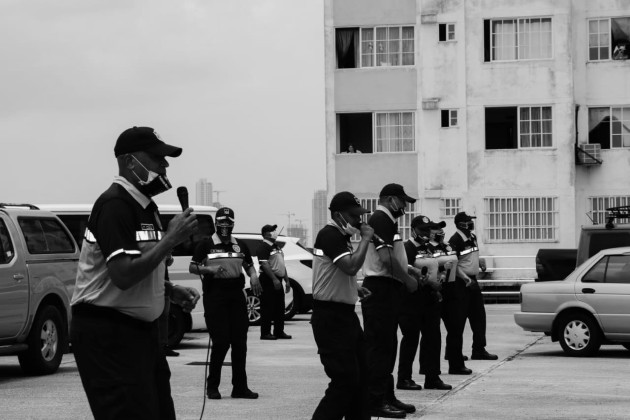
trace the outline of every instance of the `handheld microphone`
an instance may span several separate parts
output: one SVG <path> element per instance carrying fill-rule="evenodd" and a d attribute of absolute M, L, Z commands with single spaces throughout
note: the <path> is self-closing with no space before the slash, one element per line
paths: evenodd
<path fill-rule="evenodd" d="M 189 202 L 188 191 L 186 187 L 185 186 L 181 186 L 177 188 L 177 196 L 183 211 L 185 211 L 188 207 L 189 209 Z"/>

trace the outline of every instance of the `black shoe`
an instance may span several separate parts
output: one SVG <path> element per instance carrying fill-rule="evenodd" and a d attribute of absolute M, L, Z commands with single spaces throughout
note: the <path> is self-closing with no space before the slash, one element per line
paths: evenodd
<path fill-rule="evenodd" d="M 449 374 L 460 375 L 468 375 L 472 374 L 472 370 L 463 366 L 462 367 L 456 368 L 449 368 Z"/>
<path fill-rule="evenodd" d="M 263 340 L 277 340 L 277 337 L 273 335 L 269 334 L 264 334 L 266 335 L 261 335 L 260 339 Z"/>
<path fill-rule="evenodd" d="M 416 383 L 416 382 L 411 379 L 405 379 L 401 380 L 398 380 L 396 387 L 397 389 L 404 390 L 421 390 L 422 386 Z"/>
<path fill-rule="evenodd" d="M 165 355 L 169 357 L 176 357 L 180 355 L 180 353 L 178 352 L 176 352 L 169 347 L 165 347 L 164 350 Z"/>
<path fill-rule="evenodd" d="M 283 332 L 282 333 L 273 335 L 278 339 L 292 339 L 292 336 L 287 334 Z"/>
<path fill-rule="evenodd" d="M 488 353 L 484 348 L 484 350 L 475 352 L 472 353 L 471 358 L 474 360 L 498 360 L 498 355 Z"/>
<path fill-rule="evenodd" d="M 389 405 L 397 409 L 407 413 L 412 413 L 416 411 L 416 409 L 414 405 L 401 402 L 401 401 L 394 397 L 392 401 L 389 402 Z"/>
<path fill-rule="evenodd" d="M 449 390 L 451 390 L 452 386 L 448 384 L 445 384 L 439 377 L 429 380 L 425 380 L 424 387 L 425 385 L 425 389 Z"/>
<path fill-rule="evenodd" d="M 208 399 L 214 399 L 216 400 L 221 399 L 221 395 L 218 390 L 219 389 L 208 389 L 207 391 L 207 395 Z"/>
<path fill-rule="evenodd" d="M 388 418 L 406 418 L 406 412 L 398 409 L 388 404 L 384 404 L 380 406 L 371 409 L 370 413 L 371 417 Z"/>
<path fill-rule="evenodd" d="M 242 391 L 232 391 L 231 396 L 233 398 L 253 399 L 257 399 L 259 396 L 259 394 L 248 389 L 246 389 Z"/>

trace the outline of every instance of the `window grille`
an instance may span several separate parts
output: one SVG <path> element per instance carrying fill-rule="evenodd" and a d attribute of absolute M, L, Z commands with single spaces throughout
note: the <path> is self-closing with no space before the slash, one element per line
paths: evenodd
<path fill-rule="evenodd" d="M 600 196 L 596 197 L 588 197 L 590 210 L 589 214 L 592 219 L 594 224 L 602 224 L 606 223 L 606 218 L 609 212 L 606 211 L 607 208 L 630 205 L 630 196 Z M 620 224 L 630 223 L 630 219 L 615 219 L 615 224 L 622 223 Z"/>
<path fill-rule="evenodd" d="M 552 242 L 557 240 L 558 222 L 557 197 L 522 197 L 500 198 L 484 198 L 485 208 L 485 224 L 484 228 L 485 242 L 505 243 L 512 242 Z"/>

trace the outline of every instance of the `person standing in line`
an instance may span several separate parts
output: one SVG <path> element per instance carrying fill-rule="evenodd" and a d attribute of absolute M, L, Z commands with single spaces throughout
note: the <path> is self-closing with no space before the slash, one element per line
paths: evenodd
<path fill-rule="evenodd" d="M 369 245 L 363 270 L 365 275 L 363 286 L 371 291 L 371 297 L 362 302 L 362 310 L 367 347 L 367 360 L 369 371 L 368 381 L 371 415 L 386 418 L 405 418 L 407 413 L 415 413 L 415 405 L 404 403 L 397 399 L 394 393 L 393 369 L 396 361 L 398 320 L 402 298 L 402 290 L 405 286 L 409 292 L 416 292 L 420 276 L 420 270 L 408 267 L 406 253 L 398 228 L 397 219 L 404 215 L 407 203 L 413 203 L 417 200 L 407 195 L 401 185 L 393 183 L 384 186 L 379 195 L 379 204 L 367 222 L 374 230 L 373 242 Z M 410 270 L 414 275 L 407 274 Z"/>
<path fill-rule="evenodd" d="M 231 346 L 232 378 L 232 398 L 257 399 L 259 394 L 248 389 L 246 370 L 247 334 L 249 326 L 246 301 L 243 289 L 245 285 L 243 270 L 249 275 L 252 292 L 257 296 L 261 294 L 261 288 L 251 256 L 245 243 L 232 236 L 235 220 L 234 211 L 224 206 L 218 210 L 215 217 L 216 231 L 210 239 L 202 240 L 196 247 L 189 269 L 190 273 L 203 275 L 202 287 L 205 320 L 212 342 L 212 347 L 207 385 L 207 398 L 212 399 L 221 399 L 219 388 L 223 363 L 228 350 Z"/>
<path fill-rule="evenodd" d="M 165 144 L 151 127 L 134 127 L 124 131 L 118 138 L 114 150 L 120 172 L 112 184 L 95 202 L 90 215 L 82 244 L 75 287 L 72 299 L 71 341 L 78 370 L 94 419 L 176 419 L 170 384 L 171 373 L 159 339 L 158 318 L 163 311 L 166 296 L 189 312 L 196 304 L 200 296 L 195 289 L 178 286 L 165 281 L 165 260 L 175 246 L 185 241 L 197 228 L 196 217 L 190 208 L 172 218 L 165 233 L 161 224 L 158 209 L 152 197 L 170 189 L 171 185 L 166 175 L 167 157 L 179 157 L 183 149 Z"/>
<path fill-rule="evenodd" d="M 441 333 L 440 328 L 441 316 L 441 283 L 439 279 L 439 252 L 435 236 L 441 228 L 445 226 L 445 222 L 435 223 L 425 216 L 417 216 L 411 222 L 412 238 L 405 242 L 405 248 L 409 266 L 422 270 L 425 266 L 427 271 L 421 282 L 419 289 L 413 293 L 406 293 L 404 297 L 401 314 L 399 318 L 399 325 L 403 336 L 400 346 L 397 389 L 416 390 L 422 390 L 421 386 L 411 379 L 413 361 L 420 341 L 420 373 L 425 375 L 425 389 L 449 390 L 453 387 L 445 383 L 439 378 L 440 372 Z"/>
<path fill-rule="evenodd" d="M 290 289 L 290 284 L 284 260 L 284 255 L 282 250 L 278 245 L 276 241 L 278 236 L 277 225 L 264 225 L 261 230 L 263 241 L 256 252 L 260 267 L 260 274 L 259 279 L 262 287 L 261 302 L 261 334 L 260 338 L 264 340 L 291 339 L 292 337 L 284 332 L 285 300 L 285 293 L 288 293 Z M 271 327 L 272 321 L 274 326 L 273 334 L 271 334 Z M 286 292 L 282 285 L 283 279 L 285 282 Z"/>
<path fill-rule="evenodd" d="M 356 275 L 364 261 L 369 243 L 374 231 L 368 224 L 361 224 L 361 215 L 369 211 L 360 206 L 359 200 L 351 193 L 346 191 L 336 194 L 332 199 L 330 205 L 331 219 L 326 226 L 319 231 L 314 244 L 313 277 L 313 311 L 311 322 L 314 336 L 321 362 L 327 375 L 331 380 L 325 393 L 313 415 L 313 420 L 334 420 L 344 418 L 350 420 L 370 420 L 370 415 L 368 407 L 364 334 L 355 311 L 356 302 L 360 298 L 365 299 L 369 297 L 369 290 L 358 286 Z M 361 239 L 355 251 L 350 240 L 354 234 L 361 234 Z"/>
<path fill-rule="evenodd" d="M 473 232 L 475 216 L 469 216 L 464 211 L 455 215 L 454 220 L 457 230 L 449 240 L 449 244 L 457 254 L 458 260 L 456 275 L 465 283 L 464 291 L 466 300 L 465 309 L 465 315 L 468 319 L 473 333 L 473 338 L 471 360 L 497 360 L 499 356 L 486 352 L 486 314 L 482 292 L 477 279 L 480 267 L 485 271 L 485 263 L 479 257 L 479 249 L 476 237 Z"/>

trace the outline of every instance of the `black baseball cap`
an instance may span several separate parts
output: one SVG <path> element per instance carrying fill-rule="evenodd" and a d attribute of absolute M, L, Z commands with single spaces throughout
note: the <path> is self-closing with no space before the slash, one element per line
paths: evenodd
<path fill-rule="evenodd" d="M 276 230 L 277 229 L 277 225 L 273 225 L 265 224 L 261 229 L 261 234 L 263 235 L 268 232 L 272 232 Z"/>
<path fill-rule="evenodd" d="M 402 185 L 394 183 L 391 183 L 384 186 L 379 195 L 379 197 L 394 196 L 398 197 L 402 199 L 407 202 L 412 203 L 416 202 L 416 199 L 411 197 L 406 194 Z"/>
<path fill-rule="evenodd" d="M 447 225 L 445 221 L 441 221 L 437 223 L 430 220 L 427 216 L 420 215 L 411 220 L 411 228 L 428 229 L 436 229 L 443 228 Z"/>
<path fill-rule="evenodd" d="M 348 211 L 352 213 L 357 215 L 361 215 L 369 212 L 370 211 L 362 207 L 358 198 L 351 193 L 347 191 L 342 191 L 334 195 L 332 199 L 329 208 L 332 211 Z"/>
<path fill-rule="evenodd" d="M 117 140 L 114 150 L 116 157 L 129 153 L 141 151 L 146 151 L 160 156 L 179 157 L 182 152 L 182 148 L 177 147 L 164 143 L 156 131 L 150 127 L 138 127 L 134 126 L 121 133 Z"/>
<path fill-rule="evenodd" d="M 467 214 L 464 212 L 460 212 L 456 214 L 454 218 L 454 222 L 455 224 L 468 222 L 474 220 L 472 219 L 476 219 L 476 216 L 471 216 Z"/>
<path fill-rule="evenodd" d="M 231 208 L 225 207 L 221 207 L 217 212 L 215 216 L 216 223 L 228 221 L 229 222 L 234 223 L 234 212 Z"/>

